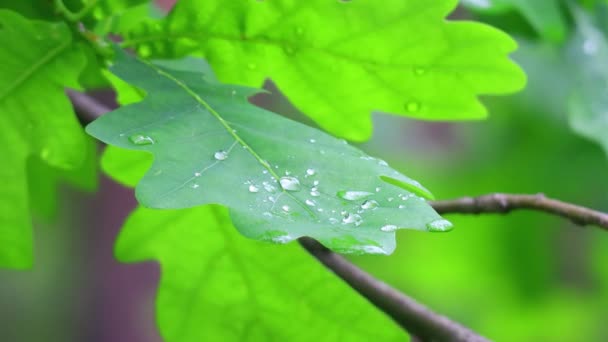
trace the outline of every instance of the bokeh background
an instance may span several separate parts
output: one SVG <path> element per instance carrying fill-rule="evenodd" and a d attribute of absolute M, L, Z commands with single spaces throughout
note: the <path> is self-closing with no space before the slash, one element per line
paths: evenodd
<path fill-rule="evenodd" d="M 398 248 L 392 256 L 370 256 L 350 258 L 366 270 L 440 312 L 469 326 L 492 339 L 503 341 L 608 341 L 608 233 L 592 227 L 582 228 L 562 219 L 536 212 L 517 211 L 507 215 L 447 215 L 456 227 L 451 233 L 437 234 L 402 231 L 398 233 Z M 494 192 L 538 193 L 608 212 L 608 158 L 600 146 L 573 133 L 568 123 L 567 84 L 574 61 L 560 62 L 559 42 L 545 42 L 516 10 L 500 15 L 484 16 L 459 7 L 454 18 L 480 18 L 517 32 L 521 48 L 514 56 L 529 75 L 528 88 L 520 94 L 498 98 L 483 98 L 491 113 L 486 121 L 453 123 L 429 123 L 377 113 L 374 117 L 374 138 L 361 146 L 366 152 L 388 161 L 393 167 L 420 181 L 440 199 Z M 160 341 L 154 322 L 154 299 L 160 272 L 155 263 L 120 264 L 112 256 L 113 243 L 123 221 L 136 204 L 131 191 L 103 178 L 96 194 L 79 193 L 67 187 L 61 189 L 58 215 L 50 222 L 35 219 L 35 267 L 29 271 L 0 271 L 0 341 L 55 341 L 128 342 Z M 314 125 L 290 105 L 270 81 L 264 86 L 273 93 L 256 97 L 253 101 L 272 110 Z M 160 1 L 160 5 L 167 10 L 173 1 Z"/>

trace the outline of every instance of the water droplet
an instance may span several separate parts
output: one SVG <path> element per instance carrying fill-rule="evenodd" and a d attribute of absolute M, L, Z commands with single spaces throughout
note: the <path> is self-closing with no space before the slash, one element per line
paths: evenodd
<path fill-rule="evenodd" d="M 301 36 L 303 34 L 304 30 L 302 27 L 296 27 L 295 29 L 295 33 L 299 36 Z"/>
<path fill-rule="evenodd" d="M 259 188 L 256 186 L 252 184 L 248 187 L 249 192 L 254 193 L 255 193 L 259 192 Z"/>
<path fill-rule="evenodd" d="M 389 197 L 388 200 L 388 202 L 391 202 L 395 199 L 393 197 Z"/>
<path fill-rule="evenodd" d="M 263 174 L 267 174 L 268 172 L 269 171 L 265 169 L 263 170 L 262 171 Z"/>
<path fill-rule="evenodd" d="M 310 168 L 306 170 L 307 177 L 308 176 L 312 176 L 316 174 L 316 171 L 314 169 Z"/>
<path fill-rule="evenodd" d="M 316 197 L 320 196 L 320 192 L 315 188 L 313 188 L 312 190 L 311 188 L 310 194 L 311 196 Z"/>
<path fill-rule="evenodd" d="M 414 101 L 407 101 L 404 106 L 407 111 L 411 113 L 415 113 L 419 111 L 420 109 L 420 105 L 418 102 Z"/>
<path fill-rule="evenodd" d="M 316 140 L 314 139 L 310 139 L 309 142 L 312 143 L 316 143 Z"/>
<path fill-rule="evenodd" d="M 378 202 L 374 200 L 366 200 L 361 204 L 361 208 L 364 209 L 373 209 L 378 207 Z"/>
<path fill-rule="evenodd" d="M 222 150 L 215 152 L 214 157 L 216 160 L 220 160 L 220 161 L 224 160 L 228 158 L 228 153 L 226 151 Z"/>
<path fill-rule="evenodd" d="M 335 218 L 331 217 L 330 219 L 329 217 L 329 221 L 331 224 L 335 224 L 339 222 L 339 220 Z"/>
<path fill-rule="evenodd" d="M 249 68 L 247 69 L 254 70 L 257 68 L 257 65 L 254 63 L 248 63 L 247 67 Z"/>
<path fill-rule="evenodd" d="M 418 76 L 420 76 L 424 75 L 427 71 L 427 69 L 423 67 L 415 67 L 414 70 L 414 74 Z"/>
<path fill-rule="evenodd" d="M 375 190 L 376 192 L 380 192 L 381 188 L 380 187 L 376 187 Z"/>
<path fill-rule="evenodd" d="M 363 222 L 360 215 L 356 214 L 354 214 L 346 213 L 343 218 L 342 221 L 343 224 L 349 224 L 353 223 L 356 225 L 354 226 L 358 226 Z"/>
<path fill-rule="evenodd" d="M 396 225 L 392 225 L 388 224 L 383 226 L 379 229 L 384 232 L 392 232 L 397 230 L 398 228 Z"/>
<path fill-rule="evenodd" d="M 385 161 L 380 159 L 379 161 L 378 159 L 378 165 L 383 166 L 388 166 L 388 163 Z"/>
<path fill-rule="evenodd" d="M 369 196 L 373 194 L 372 193 L 364 191 L 338 191 L 337 196 L 343 199 L 351 201 L 359 200 Z"/>
<path fill-rule="evenodd" d="M 285 176 L 287 177 L 281 177 L 279 181 L 281 186 L 284 190 L 291 191 L 299 191 L 300 189 L 300 183 L 298 179 L 294 177 L 289 177 Z"/>
<path fill-rule="evenodd" d="M 405 205 L 399 205 L 398 208 L 400 209 L 404 209 L 405 207 Z"/>
<path fill-rule="evenodd" d="M 191 188 L 196 189 L 199 187 L 199 184 L 195 183 L 194 182 L 191 186 Z"/>
<path fill-rule="evenodd" d="M 154 144 L 155 140 L 151 137 L 146 135 L 140 134 L 134 134 L 129 137 L 129 141 L 134 144 L 137 145 L 147 145 Z"/>
<path fill-rule="evenodd" d="M 293 240 L 293 238 L 289 235 L 284 235 L 280 236 L 277 236 L 272 238 L 272 241 L 276 243 L 284 244 L 289 242 Z"/>
<path fill-rule="evenodd" d="M 195 172 L 194 175 L 196 177 L 200 177 L 201 175 L 201 173 L 199 172 Z"/>
<path fill-rule="evenodd" d="M 277 200 L 273 197 L 275 196 L 270 196 L 269 195 L 268 200 L 273 203 Z"/>
<path fill-rule="evenodd" d="M 426 225 L 429 231 L 434 232 L 443 232 L 451 230 L 453 226 L 452 223 L 444 219 L 438 219 L 431 222 Z"/>
<path fill-rule="evenodd" d="M 318 208 L 317 210 L 318 212 L 322 212 L 325 210 L 322 208 Z"/>
<path fill-rule="evenodd" d="M 288 212 L 290 211 L 290 207 L 288 205 L 284 205 L 281 207 L 283 211 Z"/>
<path fill-rule="evenodd" d="M 316 179 L 313 183 L 314 186 L 317 186 L 319 183 L 318 179 L 317 181 Z"/>
<path fill-rule="evenodd" d="M 274 193 L 276 190 L 276 189 L 273 185 L 266 181 L 265 180 L 262 184 L 265 190 L 270 193 Z"/>
<path fill-rule="evenodd" d="M 270 217 L 272 217 L 272 214 L 271 213 L 266 211 L 266 212 L 263 213 L 263 216 Z"/>
<path fill-rule="evenodd" d="M 312 200 L 308 199 L 304 202 L 309 206 L 314 206 L 317 204 Z"/>

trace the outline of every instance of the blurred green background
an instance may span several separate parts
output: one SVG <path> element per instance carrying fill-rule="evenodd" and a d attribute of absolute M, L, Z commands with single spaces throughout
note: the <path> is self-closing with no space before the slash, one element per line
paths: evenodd
<path fill-rule="evenodd" d="M 548 29 L 524 11 L 509 7 L 496 11 L 460 8 L 454 16 L 484 20 L 517 35 L 521 48 L 513 57 L 525 68 L 529 78 L 527 90 L 514 96 L 484 99 L 491 116 L 485 121 L 457 123 L 428 123 L 380 114 L 374 115 L 374 139 L 360 146 L 371 154 L 386 160 L 395 168 L 420 181 L 440 199 L 484 194 L 492 192 L 537 193 L 608 212 L 608 158 L 599 144 L 575 134 L 569 123 L 573 90 L 602 88 L 596 95 L 608 98 L 608 80 L 578 78 L 592 61 L 608 71 L 608 56 L 601 56 L 590 61 L 572 52 L 580 23 L 565 2 L 557 2 L 561 18 L 550 17 Z M 402 231 L 398 233 L 398 247 L 394 255 L 351 258 L 368 271 L 431 307 L 495 340 L 504 341 L 608 341 L 608 250 L 608 233 L 594 227 L 582 228 L 562 219 L 538 212 L 519 211 L 506 215 L 447 215 L 456 227 L 451 233 L 437 234 Z M 54 224 L 36 222 L 36 262 L 34 270 L 26 272 L 0 271 L 0 318 L 4 324 L 0 334 L 1 341 L 159 341 L 154 322 L 153 304 L 159 269 L 153 264 L 121 265 L 112 258 L 112 244 L 123 220 L 135 204 L 131 191 L 103 179 L 100 192 L 95 195 L 76 193 L 67 188 L 62 192 L 59 214 Z M 266 83 L 272 94 L 258 96 L 254 101 L 275 111 L 307 122 L 271 84 Z M 599 31 L 606 28 L 605 7 L 595 7 L 600 1 L 583 1 L 586 13 L 595 18 Z M 601 113 L 608 122 L 608 111 Z"/>

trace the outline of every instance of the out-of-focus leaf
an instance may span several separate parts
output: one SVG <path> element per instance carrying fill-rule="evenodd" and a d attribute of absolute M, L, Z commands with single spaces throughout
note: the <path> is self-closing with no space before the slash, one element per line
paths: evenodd
<path fill-rule="evenodd" d="M 302 236 L 311 236 L 333 249 L 345 253 L 390 253 L 395 249 L 394 232 L 398 227 L 429 231 L 447 231 L 452 225 L 440 217 L 419 195 L 429 197 L 430 193 L 418 183 L 392 169 L 384 162 L 369 156 L 346 143 L 310 127 L 294 122 L 250 104 L 245 99 L 259 90 L 221 84 L 205 78 L 201 72 L 192 72 L 190 62 L 183 71 L 165 67 L 166 63 L 149 63 L 128 56 L 117 49 L 117 59 L 112 71 L 126 82 L 147 92 L 144 100 L 102 116 L 87 127 L 87 132 L 106 143 L 131 150 L 149 151 L 156 159 L 136 189 L 137 198 L 143 205 L 156 208 L 184 208 L 213 203 L 229 206 L 236 227 L 249 238 L 285 243 Z M 129 163 L 129 158 L 113 163 Z"/>
<path fill-rule="evenodd" d="M 575 10 L 574 15 L 577 25 L 577 32 L 568 45 L 567 57 L 570 65 L 576 71 L 575 86 L 568 104 L 570 124 L 577 133 L 599 143 L 608 154 L 608 42 L 605 35 L 596 27 L 587 13 L 582 10 Z"/>
<path fill-rule="evenodd" d="M 126 39 L 125 45 L 137 47 L 139 53 L 145 57 L 178 57 L 193 53 L 205 56 L 222 82 L 258 87 L 268 77 L 272 78 L 292 102 L 321 126 L 334 134 L 353 140 L 365 140 L 371 133 L 370 112 L 376 110 L 431 120 L 479 119 L 486 116 L 486 110 L 476 97 L 480 94 L 500 94 L 515 91 L 523 87 L 525 80 L 524 73 L 506 57 L 517 45 L 505 34 L 486 25 L 470 22 L 446 22 L 444 18 L 456 5 L 458 1 L 446 0 L 383 1 L 380 6 L 377 1 L 363 0 L 346 2 L 321 0 L 307 1 L 233 1 L 183 0 L 178 2 L 173 11 L 162 21 L 149 21 L 129 32 L 121 32 Z"/>
<path fill-rule="evenodd" d="M 122 262 L 138 262 L 156 258 L 161 263 L 162 275 L 156 306 L 159 328 L 162 336 L 167 342 L 213 341 L 403 341 L 408 339 L 396 324 L 361 297 L 296 245 L 278 247 L 245 239 L 238 234 L 231 225 L 227 210 L 218 206 L 208 206 L 179 210 L 154 210 L 139 208 L 127 220 L 116 244 L 116 255 Z"/>
<path fill-rule="evenodd" d="M 467 7 L 484 13 L 502 13 L 516 8 L 530 23 L 539 34 L 545 39 L 552 42 L 559 42 L 563 41 L 568 31 L 568 26 L 561 9 L 559 0 L 461 0 Z"/>
<path fill-rule="evenodd" d="M 85 65 L 85 56 L 72 42 L 72 36 L 65 24 L 31 21 L 11 11 L 0 10 L 0 44 L 3 48 L 0 54 L 0 127 L 2 131 L 0 138 L 0 179 L 4 180 L 4 184 L 0 189 L 0 266 L 19 268 L 28 267 L 32 262 L 32 236 L 29 212 L 28 189 L 26 168 L 28 159 L 32 156 L 37 156 L 46 164 L 52 167 L 68 170 L 80 168 L 86 156 L 85 137 L 73 113 L 71 105 L 64 92 L 65 87 L 79 89 L 78 78 Z"/>

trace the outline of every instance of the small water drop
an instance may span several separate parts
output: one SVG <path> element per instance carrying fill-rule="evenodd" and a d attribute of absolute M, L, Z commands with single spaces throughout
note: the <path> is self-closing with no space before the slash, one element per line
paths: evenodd
<path fill-rule="evenodd" d="M 384 232 L 392 232 L 397 230 L 398 228 L 396 225 L 392 225 L 388 224 L 383 226 L 379 229 Z"/>
<path fill-rule="evenodd" d="M 318 186 L 319 182 L 318 180 L 315 180 L 313 183 L 314 186 Z"/>
<path fill-rule="evenodd" d="M 356 225 L 354 226 L 358 226 L 363 222 L 360 215 L 356 214 L 346 213 L 343 218 L 342 221 L 343 224 L 349 224 L 353 223 Z"/>
<path fill-rule="evenodd" d="M 422 67 L 415 67 L 414 70 L 414 74 L 418 76 L 422 76 L 422 75 L 426 74 L 427 70 L 426 68 Z"/>
<path fill-rule="evenodd" d="M 378 207 L 378 202 L 374 200 L 366 200 L 361 204 L 361 208 L 366 210 L 369 209 L 374 209 Z"/>
<path fill-rule="evenodd" d="M 359 200 L 369 196 L 373 194 L 372 193 L 364 191 L 354 191 L 351 190 L 347 191 L 338 191 L 337 196 L 343 199 L 351 201 Z"/>
<path fill-rule="evenodd" d="M 129 137 L 129 141 L 134 144 L 137 145 L 147 145 L 154 144 L 155 140 L 151 137 L 146 135 L 140 134 L 134 134 Z"/>
<path fill-rule="evenodd" d="M 400 209 L 404 209 L 405 207 L 405 205 L 399 205 L 398 208 Z"/>
<path fill-rule="evenodd" d="M 266 181 L 265 180 L 262 184 L 265 190 L 270 193 L 274 193 L 276 190 L 276 189 L 273 185 Z"/>
<path fill-rule="evenodd" d="M 306 170 L 306 175 L 308 176 L 312 176 L 316 174 L 316 171 L 314 169 L 310 168 Z"/>
<path fill-rule="evenodd" d="M 236 90 L 232 90 L 231 93 L 232 96 L 235 96 L 237 94 Z"/>
<path fill-rule="evenodd" d="M 419 111 L 420 109 L 420 105 L 418 102 L 414 101 L 407 101 L 404 106 L 407 111 L 411 113 L 415 113 Z"/>
<path fill-rule="evenodd" d="M 376 187 L 375 190 L 376 192 L 380 192 L 381 188 L 380 187 Z"/>
<path fill-rule="evenodd" d="M 314 139 L 310 139 L 309 142 L 312 143 L 316 143 L 316 140 Z"/>
<path fill-rule="evenodd" d="M 260 189 L 256 186 L 252 184 L 250 184 L 248 188 L 249 192 L 254 193 L 260 192 L 259 191 Z"/>
<path fill-rule="evenodd" d="M 199 184 L 195 183 L 194 182 L 191 186 L 191 188 L 195 189 L 199 188 Z"/>
<path fill-rule="evenodd" d="M 320 154 L 324 155 L 325 153 L 325 151 L 323 150 L 318 151 L 320 152 Z"/>
<path fill-rule="evenodd" d="M 451 230 L 453 226 L 452 223 L 444 219 L 438 219 L 431 222 L 426 225 L 427 229 L 432 232 L 445 232 Z"/>
<path fill-rule="evenodd" d="M 290 211 L 290 207 L 288 205 L 284 205 L 281 207 L 283 211 L 288 212 Z"/>
<path fill-rule="evenodd" d="M 314 188 L 311 188 L 310 193 L 311 196 L 316 197 L 320 196 L 320 193 L 316 187 L 312 187 Z"/>
<path fill-rule="evenodd" d="M 314 206 L 317 204 L 312 200 L 308 199 L 304 202 L 309 206 Z"/>
<path fill-rule="evenodd" d="M 194 175 L 196 177 L 200 177 L 201 175 L 201 173 L 199 172 L 195 172 Z"/>
<path fill-rule="evenodd" d="M 322 208 L 318 208 L 317 210 L 318 212 L 322 212 L 325 210 Z"/>
<path fill-rule="evenodd" d="M 390 202 L 391 202 L 395 199 L 392 197 L 390 197 L 387 199 L 389 203 Z"/>
<path fill-rule="evenodd" d="M 268 199 L 270 202 L 274 203 L 276 200 L 274 196 L 269 196 Z"/>
<path fill-rule="evenodd" d="M 584 40 L 583 46 L 583 50 L 585 54 L 589 55 L 593 55 L 597 53 L 598 49 L 598 43 L 595 39 L 591 38 Z"/>
<path fill-rule="evenodd" d="M 271 213 L 266 211 L 266 212 L 263 213 L 263 216 L 270 217 L 272 217 L 272 214 Z"/>
<path fill-rule="evenodd" d="M 281 177 L 279 181 L 281 186 L 284 190 L 291 191 L 299 191 L 300 189 L 300 183 L 298 179 L 294 177 L 289 177 L 285 176 L 287 177 Z"/>
<path fill-rule="evenodd" d="M 265 169 L 263 170 L 262 171 L 263 174 L 267 174 L 268 172 L 269 171 Z"/>
<path fill-rule="evenodd" d="M 228 154 L 227 152 L 223 150 L 220 150 L 214 153 L 214 157 L 216 160 L 220 160 L 220 161 L 224 160 L 228 158 Z"/>

